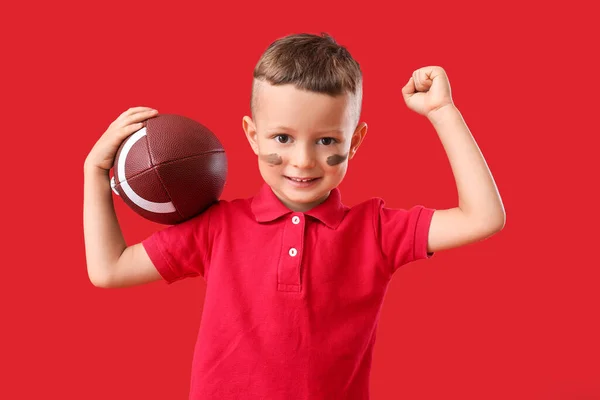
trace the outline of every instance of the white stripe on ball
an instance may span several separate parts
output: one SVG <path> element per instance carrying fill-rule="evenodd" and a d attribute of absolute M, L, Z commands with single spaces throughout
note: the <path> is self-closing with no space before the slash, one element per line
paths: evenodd
<path fill-rule="evenodd" d="M 121 183 L 121 188 L 131 201 L 142 209 L 155 213 L 171 213 L 176 211 L 172 202 L 157 203 L 149 201 L 139 196 L 129 185 L 125 179 Z M 118 162 L 118 173 L 121 178 L 125 178 L 125 162 L 128 154 L 133 145 L 143 137 L 146 136 L 146 126 L 132 135 L 126 142 L 121 152 Z"/>

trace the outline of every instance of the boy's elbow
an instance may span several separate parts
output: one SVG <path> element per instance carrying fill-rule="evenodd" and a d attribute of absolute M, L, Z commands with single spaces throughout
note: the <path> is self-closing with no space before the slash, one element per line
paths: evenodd
<path fill-rule="evenodd" d="M 490 234 L 494 234 L 500 232 L 504 228 L 506 221 L 506 215 L 503 209 L 491 212 L 480 220 L 482 229 L 483 229 Z"/>
<path fill-rule="evenodd" d="M 506 220 L 504 213 L 503 215 L 490 222 L 488 225 L 486 233 L 486 237 L 488 237 L 494 235 L 498 233 L 504 228 Z"/>
<path fill-rule="evenodd" d="M 497 232 L 501 231 L 504 227 L 506 223 L 506 214 L 503 210 L 502 213 L 499 215 L 497 224 L 496 225 L 496 232 Z"/>
<path fill-rule="evenodd" d="M 100 288 L 107 288 L 108 286 L 106 281 L 101 279 L 95 278 L 94 278 L 91 276 L 89 276 L 90 282 L 91 282 L 93 286 Z"/>
<path fill-rule="evenodd" d="M 110 281 L 106 275 L 104 274 L 98 274 L 88 273 L 88 277 L 93 286 L 100 288 L 110 288 L 111 286 Z"/>
<path fill-rule="evenodd" d="M 476 223 L 473 225 L 477 226 L 476 230 L 479 234 L 480 237 L 487 238 L 494 235 L 499 232 L 504 228 L 506 220 L 505 214 L 504 213 L 491 216 L 490 214 L 486 217 L 482 218 Z"/>

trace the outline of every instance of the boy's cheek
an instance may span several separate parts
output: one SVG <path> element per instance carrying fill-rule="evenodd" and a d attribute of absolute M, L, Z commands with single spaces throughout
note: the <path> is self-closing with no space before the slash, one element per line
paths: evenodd
<path fill-rule="evenodd" d="M 347 157 L 348 159 L 348 155 L 347 153 L 345 154 L 333 154 L 328 156 L 326 160 L 327 165 L 331 166 L 333 167 L 341 164 L 346 161 Z"/>
<path fill-rule="evenodd" d="M 275 166 L 280 165 L 284 162 L 283 161 L 282 157 L 277 153 L 261 153 L 260 155 L 259 153 L 259 158 L 264 162 L 270 165 L 271 166 Z"/>

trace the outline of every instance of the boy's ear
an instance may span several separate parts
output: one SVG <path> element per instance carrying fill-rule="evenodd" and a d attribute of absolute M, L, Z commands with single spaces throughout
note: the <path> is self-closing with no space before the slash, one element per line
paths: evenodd
<path fill-rule="evenodd" d="M 249 142 L 252 149 L 257 156 L 259 153 L 257 139 L 257 134 L 255 124 L 249 116 L 244 116 L 242 121 L 243 129 Z"/>
<path fill-rule="evenodd" d="M 366 134 L 368 129 L 367 123 L 362 122 L 356 128 L 351 140 L 351 144 L 348 159 L 352 159 L 356 153 Z"/>

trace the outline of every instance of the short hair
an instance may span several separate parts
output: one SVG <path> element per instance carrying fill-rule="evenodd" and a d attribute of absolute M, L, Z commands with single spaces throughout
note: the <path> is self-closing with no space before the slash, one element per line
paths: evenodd
<path fill-rule="evenodd" d="M 253 119 L 258 106 L 256 92 L 261 81 L 265 81 L 272 85 L 292 84 L 299 89 L 336 96 L 346 93 L 355 95 L 355 104 L 351 105 L 356 124 L 360 116 L 362 99 L 362 74 L 359 63 L 354 59 L 345 47 L 338 44 L 333 37 L 326 33 L 318 35 L 306 33 L 299 33 L 286 36 L 278 39 L 269 45 L 260 58 L 254 70 L 250 105 Z"/>

